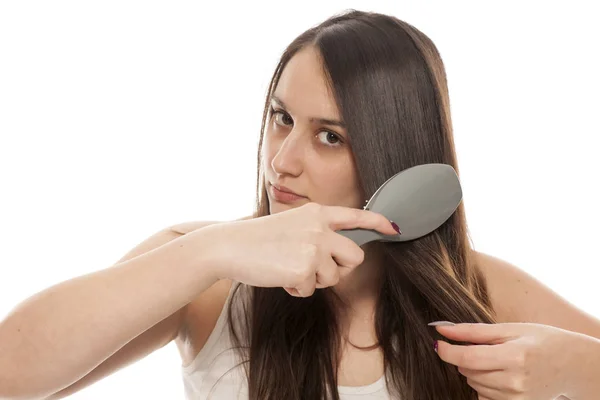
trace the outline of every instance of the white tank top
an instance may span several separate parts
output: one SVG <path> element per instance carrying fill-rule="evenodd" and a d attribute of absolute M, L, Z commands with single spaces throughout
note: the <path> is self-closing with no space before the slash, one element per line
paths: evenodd
<path fill-rule="evenodd" d="M 187 400 L 230 399 L 248 399 L 248 387 L 244 367 L 240 363 L 240 359 L 233 347 L 230 337 L 227 315 L 228 306 L 236 283 L 234 283 L 214 328 L 202 349 L 190 364 L 182 367 L 182 371 L 185 394 Z M 341 400 L 390 400 L 383 375 L 379 380 L 369 385 L 357 387 L 338 386 L 338 390 Z M 236 298 L 240 297 L 239 291 Z"/>

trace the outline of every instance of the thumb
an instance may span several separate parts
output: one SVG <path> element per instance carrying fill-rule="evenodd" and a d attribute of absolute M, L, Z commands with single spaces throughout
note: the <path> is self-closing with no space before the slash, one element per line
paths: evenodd
<path fill-rule="evenodd" d="M 476 344 L 500 344 L 514 339 L 521 336 L 524 332 L 520 324 L 508 323 L 493 324 L 477 323 L 462 323 L 449 326 L 436 326 L 437 331 L 442 335 L 449 339 L 462 342 L 468 342 Z"/>
<path fill-rule="evenodd" d="M 352 208 L 340 206 L 326 206 L 325 211 L 330 228 L 335 231 L 340 230 L 346 230 L 358 228 L 376 230 L 386 235 L 396 235 L 400 233 L 400 228 L 394 223 L 381 214 L 373 211 Z"/>

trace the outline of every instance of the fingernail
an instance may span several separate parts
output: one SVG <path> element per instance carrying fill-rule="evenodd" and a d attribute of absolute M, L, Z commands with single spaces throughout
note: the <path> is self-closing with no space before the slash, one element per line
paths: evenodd
<path fill-rule="evenodd" d="M 434 350 L 437 354 L 438 350 L 438 342 L 436 339 L 434 342 Z"/>
<path fill-rule="evenodd" d="M 455 325 L 454 323 L 447 321 L 435 321 L 427 324 L 429 325 L 427 326 L 451 326 Z"/>
<path fill-rule="evenodd" d="M 392 221 L 390 221 L 393 228 L 397 233 L 398 231 L 398 234 L 402 234 L 402 231 L 401 233 L 400 229 L 396 223 Z"/>

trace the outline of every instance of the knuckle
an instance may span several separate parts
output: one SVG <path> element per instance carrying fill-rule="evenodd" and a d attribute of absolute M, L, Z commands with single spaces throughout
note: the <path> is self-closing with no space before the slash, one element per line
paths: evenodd
<path fill-rule="evenodd" d="M 323 221 L 317 221 L 311 229 L 311 231 L 313 234 L 312 238 L 315 242 L 316 243 L 321 243 L 324 238 L 324 234 L 326 233 L 327 225 L 328 224 Z"/>
<path fill-rule="evenodd" d="M 317 244 L 316 245 L 318 238 L 316 237 L 320 235 L 316 234 L 316 233 L 312 235 L 315 240 L 315 241 L 306 245 L 304 250 L 304 254 L 309 264 L 312 265 L 319 257 L 319 248 Z"/>
<path fill-rule="evenodd" d="M 320 258 L 318 257 L 313 257 L 310 263 L 310 270 L 314 275 L 318 269 L 322 262 Z"/>
<path fill-rule="evenodd" d="M 340 280 L 340 278 L 339 273 L 336 273 L 333 278 L 331 282 L 331 286 L 334 286 L 338 284 Z"/>
<path fill-rule="evenodd" d="M 355 259 L 356 265 L 359 265 L 363 263 L 365 258 L 365 254 L 364 250 L 359 247 L 356 253 L 356 257 Z"/>
<path fill-rule="evenodd" d="M 316 245 L 323 243 L 326 238 L 325 224 L 319 224 L 312 229 L 311 230 L 311 238 L 313 242 L 312 243 Z"/>
<path fill-rule="evenodd" d="M 302 277 L 303 281 L 309 280 L 314 274 L 312 268 L 307 268 L 303 270 Z"/>
<path fill-rule="evenodd" d="M 299 268 L 292 270 L 289 275 L 290 279 L 285 285 L 287 287 L 294 287 L 299 284 L 302 280 L 303 270 Z"/>
<path fill-rule="evenodd" d="M 319 258 L 318 255 L 318 251 L 317 247 L 313 245 L 308 247 L 307 254 L 306 258 L 301 270 L 302 278 L 307 280 L 311 275 L 315 273 Z"/>
<path fill-rule="evenodd" d="M 295 270 L 293 272 L 292 284 L 288 286 L 295 286 L 302 283 L 309 279 L 312 273 L 312 272 L 310 268 L 303 267 Z"/>
<path fill-rule="evenodd" d="M 510 377 L 509 389 L 516 393 L 524 393 L 526 389 L 526 383 L 524 377 L 518 375 L 511 378 Z"/>
<path fill-rule="evenodd" d="M 312 202 L 308 202 L 304 207 L 310 212 L 314 214 L 318 214 L 322 213 L 323 209 L 322 205 L 318 204 L 320 203 Z"/>
<path fill-rule="evenodd" d="M 363 252 L 361 248 L 359 251 L 354 252 L 350 253 L 351 255 L 348 259 L 349 263 L 351 263 L 347 266 L 350 267 L 354 268 L 358 266 L 364 262 L 364 250 Z"/>
<path fill-rule="evenodd" d="M 294 286 L 298 285 L 302 283 L 307 280 L 308 275 L 307 268 L 300 268 L 296 270 L 295 270 L 293 274 L 293 280 L 294 278 L 293 284 Z"/>
<path fill-rule="evenodd" d="M 325 283 L 329 286 L 333 286 L 339 283 L 339 272 L 337 267 L 331 267 L 329 271 L 327 271 L 327 272 L 324 279 L 324 283 Z"/>
<path fill-rule="evenodd" d="M 306 267 L 304 270 L 304 279 L 306 279 L 310 278 L 316 274 L 318 262 L 315 258 Z"/>

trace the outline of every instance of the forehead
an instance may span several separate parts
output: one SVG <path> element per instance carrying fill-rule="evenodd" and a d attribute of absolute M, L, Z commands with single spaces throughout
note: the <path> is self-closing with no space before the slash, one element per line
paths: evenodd
<path fill-rule="evenodd" d="M 276 88 L 274 94 L 285 103 L 291 113 L 306 117 L 317 116 L 339 119 L 339 115 L 337 105 L 328 85 L 323 69 L 318 51 L 312 47 L 306 47 L 293 56 L 283 70 Z"/>

